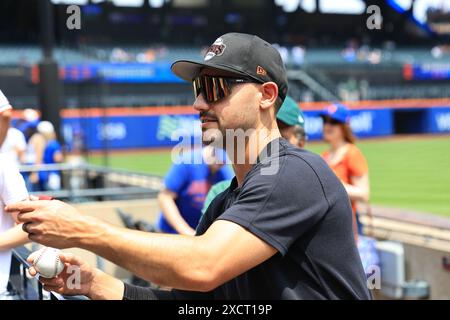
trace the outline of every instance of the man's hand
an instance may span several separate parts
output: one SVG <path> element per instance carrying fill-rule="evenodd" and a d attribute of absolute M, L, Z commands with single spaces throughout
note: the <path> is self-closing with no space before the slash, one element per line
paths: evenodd
<path fill-rule="evenodd" d="M 10 211 L 9 213 L 14 220 L 17 224 L 21 224 L 20 223 L 18 220 L 18 213 L 19 215 L 20 211 Z M 24 199 L 23 201 L 35 201 L 39 200 L 39 197 L 31 195 L 29 195 L 28 199 Z"/>
<path fill-rule="evenodd" d="M 50 279 L 40 277 L 39 280 L 43 285 L 45 290 L 55 292 L 64 295 L 83 295 L 93 299 L 113 299 L 118 300 L 123 298 L 124 285 L 121 281 L 110 276 L 97 269 L 93 268 L 71 253 L 61 253 L 60 258 L 65 266 L 63 270 L 57 277 Z M 27 259 L 28 263 L 33 263 L 35 257 L 40 254 L 42 249 L 31 254 Z M 37 272 L 33 266 L 28 269 L 31 276 L 36 276 Z"/>
<path fill-rule="evenodd" d="M 50 279 L 40 277 L 39 280 L 44 286 L 44 290 L 51 291 L 66 295 L 84 295 L 89 296 L 95 276 L 95 270 L 71 253 L 61 253 L 60 258 L 65 266 L 62 272 L 57 277 Z M 27 259 L 28 262 L 32 264 L 34 260 L 44 249 L 42 249 L 32 253 Z M 28 269 L 31 276 L 36 276 L 37 272 L 33 266 Z"/>
<path fill-rule="evenodd" d="M 63 202 L 57 200 L 45 201 L 41 200 L 37 201 L 30 201 L 28 200 L 9 205 L 4 209 L 11 214 L 17 213 L 17 221 L 23 224 L 23 230 L 29 234 L 29 240 L 40 243 L 44 245 L 56 248 L 67 248 L 77 246 L 77 240 L 82 239 L 85 235 L 87 221 L 92 218 L 82 215 L 73 207 Z"/>

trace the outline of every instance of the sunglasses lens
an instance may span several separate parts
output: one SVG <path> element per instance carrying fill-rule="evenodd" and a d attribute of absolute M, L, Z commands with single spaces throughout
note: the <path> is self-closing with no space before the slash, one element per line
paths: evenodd
<path fill-rule="evenodd" d="M 209 77 L 204 77 L 202 78 L 203 82 L 203 87 L 205 91 L 205 98 L 208 102 L 212 102 L 216 101 L 214 91 L 213 78 Z"/>
<path fill-rule="evenodd" d="M 230 90 L 228 82 L 223 78 L 218 78 L 218 85 L 219 95 L 223 97 L 225 97 L 229 95 L 230 94 Z"/>
<path fill-rule="evenodd" d="M 197 98 L 201 92 L 201 89 L 200 78 L 195 78 L 193 81 L 193 87 L 195 98 Z"/>
<path fill-rule="evenodd" d="M 205 100 L 210 103 L 218 101 L 224 98 L 230 94 L 229 86 L 226 79 L 219 77 L 202 76 L 194 79 L 193 84 L 195 97 L 198 97 L 199 94 L 202 93 Z"/>

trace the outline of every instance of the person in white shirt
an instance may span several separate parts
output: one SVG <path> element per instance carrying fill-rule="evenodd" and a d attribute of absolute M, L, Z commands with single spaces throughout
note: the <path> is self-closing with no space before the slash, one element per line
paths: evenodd
<path fill-rule="evenodd" d="M 9 204 L 19 201 L 24 200 L 28 198 L 28 193 L 23 178 L 20 174 L 17 167 L 7 158 L 3 155 L 0 154 L 0 301 L 7 296 L 7 286 L 9 278 L 11 261 L 11 249 L 24 244 L 28 241 L 28 236 L 22 229 L 22 225 L 15 225 L 13 217 L 9 214 L 4 212 L 4 207 Z"/>
<path fill-rule="evenodd" d="M 0 154 L 0 300 L 7 299 L 7 294 L 6 290 L 9 277 L 11 258 L 11 248 L 21 245 L 27 242 L 28 238 L 21 225 L 15 226 L 13 218 L 3 210 L 6 204 L 11 203 L 18 199 L 25 199 L 28 195 L 23 179 L 16 167 L 7 156 Z M 6 140 L 10 127 L 10 122 L 12 111 L 12 107 L 0 89 L 0 148 L 5 147 L 6 150 L 10 148 L 11 139 Z M 12 136 L 15 134 L 13 129 Z M 14 141 L 14 136 L 11 141 Z"/>
<path fill-rule="evenodd" d="M 28 165 L 40 165 L 43 163 L 43 159 L 45 148 L 47 143 L 45 138 L 42 134 L 38 132 L 36 126 L 31 125 L 25 130 L 25 135 L 28 140 L 27 147 L 24 158 L 23 164 Z M 39 172 L 25 172 L 27 173 L 22 172 L 26 182 L 27 188 L 30 192 L 39 191 L 41 190 L 39 182 Z"/>
<path fill-rule="evenodd" d="M 26 142 L 25 137 L 22 132 L 17 129 L 10 127 L 10 122 L 12 107 L 8 100 L 0 89 L 0 154 L 3 154 L 7 157 L 18 166 L 23 162 L 25 154 L 26 146 Z"/>
<path fill-rule="evenodd" d="M 1 148 L 3 144 L 10 126 L 10 121 L 12 113 L 12 107 L 9 102 L 7 98 L 6 98 L 1 90 L 0 91 L 0 148 Z"/>
<path fill-rule="evenodd" d="M 5 138 L 4 142 L 0 148 L 0 153 L 7 157 L 7 158 L 17 166 L 20 166 L 24 159 L 26 149 L 27 145 L 24 134 L 19 130 L 15 128 L 10 127 L 7 132 L 6 138 Z"/>

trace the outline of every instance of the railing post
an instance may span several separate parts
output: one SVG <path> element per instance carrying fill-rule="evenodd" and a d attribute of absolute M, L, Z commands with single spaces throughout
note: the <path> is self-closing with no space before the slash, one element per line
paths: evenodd
<path fill-rule="evenodd" d="M 26 266 L 22 264 L 21 266 L 22 272 L 22 286 L 24 293 L 24 298 L 26 299 L 30 298 L 28 296 L 28 283 L 27 279 Z"/>
<path fill-rule="evenodd" d="M 43 287 L 41 283 L 39 281 L 38 284 L 38 298 L 39 300 L 43 300 Z"/>

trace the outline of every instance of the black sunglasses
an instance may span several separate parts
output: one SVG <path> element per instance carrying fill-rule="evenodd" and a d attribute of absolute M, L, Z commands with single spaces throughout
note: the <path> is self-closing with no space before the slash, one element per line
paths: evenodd
<path fill-rule="evenodd" d="M 233 84 L 250 83 L 259 83 L 255 80 L 251 79 L 235 78 L 209 76 L 204 76 L 196 77 L 193 81 L 193 85 L 195 97 L 196 98 L 201 94 L 208 103 L 216 102 L 230 95 L 231 93 L 231 87 Z"/>

